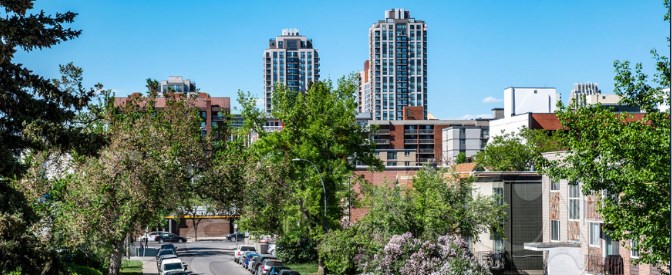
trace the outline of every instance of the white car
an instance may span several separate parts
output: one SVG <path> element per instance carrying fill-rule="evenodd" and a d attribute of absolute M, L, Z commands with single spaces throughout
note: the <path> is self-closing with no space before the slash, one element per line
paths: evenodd
<path fill-rule="evenodd" d="M 161 262 L 161 265 L 159 271 L 160 271 L 160 275 L 168 274 L 177 273 L 183 272 L 187 270 L 187 265 L 183 264 L 183 262 L 178 258 L 172 258 L 170 259 L 166 259 Z"/>
<path fill-rule="evenodd" d="M 153 231 L 155 232 L 150 232 L 146 233 L 141 236 L 140 236 L 138 240 L 142 242 L 143 241 L 146 239 L 149 241 L 156 241 L 156 237 L 164 233 L 168 233 L 169 232 L 157 231 Z"/>
<path fill-rule="evenodd" d="M 234 262 L 239 263 L 240 255 L 241 257 L 242 252 L 249 251 L 256 251 L 256 248 L 252 245 L 241 245 L 235 249 L 234 252 Z"/>

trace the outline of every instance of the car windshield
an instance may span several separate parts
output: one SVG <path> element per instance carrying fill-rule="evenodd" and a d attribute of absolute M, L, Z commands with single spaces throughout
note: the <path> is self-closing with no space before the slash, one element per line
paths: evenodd
<path fill-rule="evenodd" d="M 176 247 L 172 244 L 165 244 L 161 246 L 161 249 L 173 249 Z"/>
<path fill-rule="evenodd" d="M 164 249 L 160 250 L 158 255 L 160 256 L 163 255 L 174 254 L 173 250 L 171 249 Z"/>
<path fill-rule="evenodd" d="M 182 270 L 182 266 L 181 263 L 169 263 L 164 265 L 164 271 L 171 270 Z"/>
<path fill-rule="evenodd" d="M 268 266 L 280 266 L 283 264 L 279 261 L 267 261 L 266 264 Z"/>
<path fill-rule="evenodd" d="M 257 250 L 253 247 L 241 247 L 241 249 L 239 250 L 244 251 L 255 251 Z"/>

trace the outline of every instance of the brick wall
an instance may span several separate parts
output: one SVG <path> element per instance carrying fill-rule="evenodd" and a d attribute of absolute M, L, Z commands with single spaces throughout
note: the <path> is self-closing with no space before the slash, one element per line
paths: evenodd
<path fill-rule="evenodd" d="M 231 232 L 231 224 L 229 219 L 207 219 L 203 218 L 200 222 L 198 226 L 198 238 L 219 237 L 224 237 Z M 193 223 L 191 219 L 181 219 L 179 226 L 179 235 L 183 237 L 194 238 L 195 234 Z"/>

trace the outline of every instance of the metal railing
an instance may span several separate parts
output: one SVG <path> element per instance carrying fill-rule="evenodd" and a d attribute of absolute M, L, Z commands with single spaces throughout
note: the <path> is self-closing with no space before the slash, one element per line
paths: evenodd
<path fill-rule="evenodd" d="M 389 139 L 374 139 L 374 143 L 379 144 L 387 144 L 389 143 Z"/>
<path fill-rule="evenodd" d="M 422 144 L 433 144 L 434 142 L 434 140 L 432 139 L 419 139 L 419 143 Z"/>
<path fill-rule="evenodd" d="M 404 139 L 404 144 L 416 144 L 418 143 L 418 139 Z"/>
<path fill-rule="evenodd" d="M 433 134 L 434 132 L 434 130 L 432 129 L 421 129 L 418 131 L 422 134 Z"/>

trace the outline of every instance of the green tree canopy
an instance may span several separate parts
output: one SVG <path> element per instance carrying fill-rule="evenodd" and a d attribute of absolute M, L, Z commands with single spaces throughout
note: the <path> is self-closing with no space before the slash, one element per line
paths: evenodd
<path fill-rule="evenodd" d="M 598 212 L 604 220 L 603 229 L 612 239 L 624 241 L 637 240 L 640 257 L 636 262 L 653 264 L 661 268 L 670 264 L 670 111 L 660 112 L 657 107 L 660 103 L 669 106 L 669 90 L 665 91 L 670 85 L 670 66 L 669 59 L 652 51 L 657 72 L 652 80 L 644 73 L 642 63 L 637 63 L 633 68 L 628 61 L 618 61 L 614 62 L 615 72 L 615 92 L 623 98 L 621 102 L 634 106 L 639 106 L 646 112 L 641 119 L 627 114 L 617 114 L 598 106 L 573 111 L 567 108 L 561 108 L 557 115 L 567 131 L 562 138 L 568 146 L 568 152 L 563 159 L 540 164 L 540 169 L 554 178 L 582 183 L 584 194 L 607 194 L 599 197 L 601 203 Z M 669 1 L 664 1 L 667 11 L 665 19 L 669 21 Z"/>

